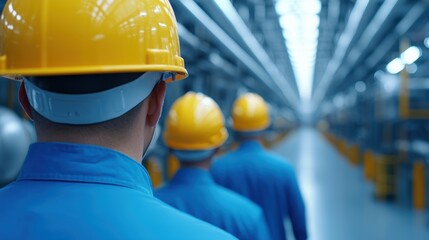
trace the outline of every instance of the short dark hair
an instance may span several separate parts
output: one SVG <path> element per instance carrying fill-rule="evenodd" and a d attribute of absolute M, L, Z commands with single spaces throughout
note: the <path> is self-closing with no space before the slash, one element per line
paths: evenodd
<path fill-rule="evenodd" d="M 127 83 L 135 80 L 140 77 L 144 73 L 117 73 L 113 74 L 98 74 L 76 75 L 47 76 L 29 77 L 25 78 L 30 81 L 38 87 L 45 90 L 57 93 L 70 94 L 78 94 L 93 93 L 102 91 L 110 89 Z"/>

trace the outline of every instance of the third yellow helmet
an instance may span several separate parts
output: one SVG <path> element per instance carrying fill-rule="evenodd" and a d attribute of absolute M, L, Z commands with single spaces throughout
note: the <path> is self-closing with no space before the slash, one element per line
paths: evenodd
<path fill-rule="evenodd" d="M 269 126 L 270 122 L 269 111 L 268 106 L 264 100 L 259 95 L 252 93 L 248 93 L 241 96 L 235 101 L 232 112 L 233 129 L 237 131 L 247 132 L 264 130 Z"/>

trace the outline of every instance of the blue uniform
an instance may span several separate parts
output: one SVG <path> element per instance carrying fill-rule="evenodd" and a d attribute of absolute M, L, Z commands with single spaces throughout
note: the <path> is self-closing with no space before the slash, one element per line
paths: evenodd
<path fill-rule="evenodd" d="M 285 219 L 290 218 L 296 240 L 306 239 L 307 235 L 304 204 L 293 168 L 282 158 L 268 152 L 256 141 L 246 141 L 241 143 L 237 150 L 221 157 L 215 161 L 211 169 L 212 176 L 217 183 L 230 189 L 247 197 L 259 205 L 264 211 L 266 219 L 271 235 L 274 240 L 282 240 L 286 239 L 284 224 Z"/>
<path fill-rule="evenodd" d="M 255 240 L 266 240 L 270 239 L 269 234 L 262 210 L 255 204 L 243 197 L 229 190 L 215 184 L 209 172 L 205 170 L 197 168 L 183 168 L 178 171 L 169 184 L 155 191 L 155 196 L 161 200 L 176 208 L 214 225 L 221 228 L 242 240 L 250 239 Z"/>
<path fill-rule="evenodd" d="M 26 159 L 17 181 L 0 190 L 0 240 L 31 239 L 150 239 L 235 239 L 234 237 L 217 228 L 176 210 L 158 200 L 153 196 L 150 179 L 145 169 L 139 164 L 121 153 L 105 148 L 86 145 L 58 143 L 38 143 L 31 145 Z"/>

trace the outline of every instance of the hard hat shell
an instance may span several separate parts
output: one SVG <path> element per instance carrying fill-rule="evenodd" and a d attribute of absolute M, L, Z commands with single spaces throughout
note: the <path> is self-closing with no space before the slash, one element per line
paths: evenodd
<path fill-rule="evenodd" d="M 203 94 L 199 93 L 189 92 L 177 100 L 173 105 L 167 117 L 164 135 L 164 139 L 167 146 L 173 149 L 182 150 L 198 150 L 213 149 L 221 146 L 226 140 L 228 136 L 226 128 L 223 114 L 219 107 L 213 99 Z"/>
<path fill-rule="evenodd" d="M 266 129 L 270 124 L 270 119 L 268 106 L 266 102 L 259 95 L 252 93 L 246 93 L 238 98 L 234 103 L 232 113 L 233 129 L 237 131 L 247 132 L 254 131 L 258 131 Z"/>
<path fill-rule="evenodd" d="M 69 1 L 47 0 L 9 0 L 5 6 L 0 21 L 0 74 L 12 76 L 38 76 L 138 72 L 145 72 L 152 71 L 177 73 L 176 79 L 183 79 L 188 75 L 181 56 L 175 16 L 168 0 L 153 0 L 149 1 L 137 0 L 118 1 L 108 0 L 77 0 Z"/>

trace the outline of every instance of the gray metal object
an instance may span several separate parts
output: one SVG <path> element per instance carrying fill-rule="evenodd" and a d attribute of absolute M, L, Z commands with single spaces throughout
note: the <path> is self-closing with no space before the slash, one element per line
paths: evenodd
<path fill-rule="evenodd" d="M 32 122 L 28 120 L 23 120 L 23 123 L 28 135 L 29 135 L 29 138 L 31 142 L 32 143 L 37 141 L 37 137 L 36 133 L 35 128 Z"/>
<path fill-rule="evenodd" d="M 35 135 L 31 136 L 34 132 L 30 126 L 26 127 L 22 119 L 21 119 L 12 111 L 4 107 L 0 107 L 0 187 L 5 185 L 14 180 L 17 176 L 20 170 L 26 155 L 29 146 L 34 140 Z"/>

